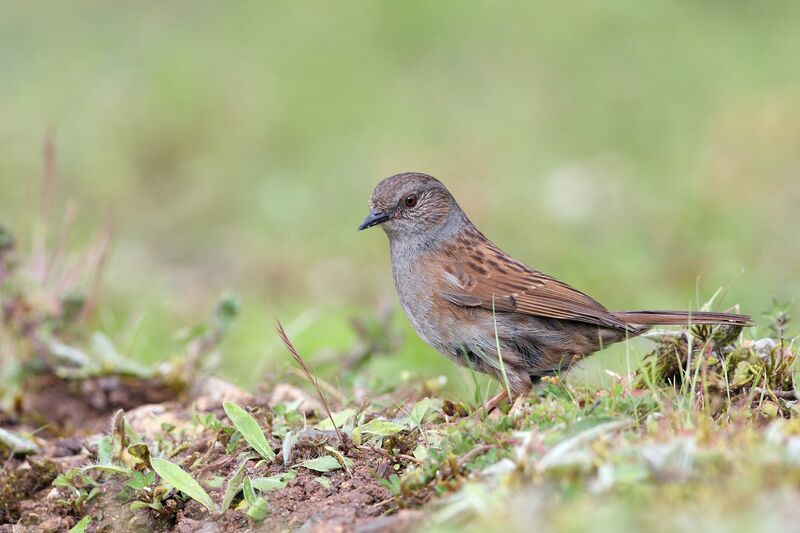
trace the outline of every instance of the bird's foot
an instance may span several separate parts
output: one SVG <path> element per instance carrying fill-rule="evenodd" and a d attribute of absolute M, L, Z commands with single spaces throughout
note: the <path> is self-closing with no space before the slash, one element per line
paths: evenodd
<path fill-rule="evenodd" d="M 526 402 L 528 398 L 528 395 L 520 395 L 515 399 L 509 412 L 509 415 L 514 418 L 518 417 L 524 414 L 526 409 Z"/>

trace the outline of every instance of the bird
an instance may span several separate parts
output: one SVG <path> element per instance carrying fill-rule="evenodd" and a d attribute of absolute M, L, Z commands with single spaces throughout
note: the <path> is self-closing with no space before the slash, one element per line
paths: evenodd
<path fill-rule="evenodd" d="M 740 327 L 751 325 L 750 316 L 734 313 L 669 311 L 611 311 L 590 296 L 513 258 L 484 236 L 470 220 L 443 183 L 431 176 L 420 172 L 407 172 L 384 178 L 373 190 L 369 203 L 370 211 L 357 230 L 380 226 L 388 237 L 394 283 L 403 309 L 414 331 L 424 342 L 456 363 L 497 379 L 506 387 L 486 404 L 487 409 L 493 409 L 511 393 L 517 400 L 528 397 L 532 388 L 542 377 L 558 375 L 585 357 L 612 344 L 640 335 L 656 325 L 725 325 Z"/>

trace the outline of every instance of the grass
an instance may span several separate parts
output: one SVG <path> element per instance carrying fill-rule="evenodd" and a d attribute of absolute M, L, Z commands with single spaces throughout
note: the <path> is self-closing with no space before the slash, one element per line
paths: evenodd
<path fill-rule="evenodd" d="M 484 4 L 410 2 L 401 7 L 344 1 L 327 7 L 292 4 L 133 6 L 88 4 L 43 10 L 22 4 L 5 9 L 0 25 L 0 66 L 5 74 L 0 130 L 0 261 L 3 309 L 0 330 L 1 521 L 31 522 L 48 516 L 50 529 L 97 528 L 114 519 L 145 530 L 213 519 L 223 528 L 301 526 L 314 512 L 343 522 L 380 520 L 434 529 L 585 530 L 763 529 L 787 526 L 797 496 L 796 343 L 791 328 L 797 302 L 772 304 L 772 297 L 799 293 L 797 144 L 800 139 L 797 3 L 704 5 L 623 1 L 615 5 L 530 3 L 506 13 Z M 652 342 L 641 338 L 606 350 L 545 386 L 517 418 L 501 412 L 478 423 L 463 419 L 499 386 L 440 357 L 419 341 L 397 309 L 383 235 L 355 233 L 377 179 L 404 170 L 424 170 L 442 178 L 480 228 L 511 254 L 586 291 L 611 308 L 700 308 L 705 294 L 725 283 L 717 308 L 737 302 L 761 324 L 723 347 L 717 332 L 694 330 Z M 211 513 L 185 490 L 156 473 L 148 456 L 173 464 L 199 485 L 221 512 Z M 280 315 L 304 369 L 297 368 L 268 324 Z M 239 427 L 226 416 L 223 405 L 240 407 Z M 164 408 L 159 419 L 143 405 Z M 233 383 L 208 381 L 212 373 Z"/>
<path fill-rule="evenodd" d="M 339 379 L 334 386 L 318 378 L 278 322 L 279 335 L 302 370 L 275 378 L 258 396 L 209 377 L 207 360 L 235 325 L 239 307 L 227 296 L 216 306 L 208 325 L 194 326 L 184 340 L 185 351 L 169 365 L 148 366 L 128 361 L 105 335 L 86 332 L 86 316 L 67 305 L 54 306 L 60 286 L 21 284 L 30 277 L 28 261 L 6 246 L 3 257 L 3 331 L 18 351 L 3 363 L 16 369 L 14 379 L 5 381 L 0 447 L 6 456 L 0 476 L 3 521 L 42 528 L 140 528 L 167 530 L 213 522 L 222 530 L 298 528 L 311 519 L 322 528 L 350 524 L 441 531 L 528 530 L 532 519 L 545 531 L 608 530 L 680 530 L 699 525 L 736 531 L 789 526 L 800 480 L 797 372 L 800 347 L 790 333 L 791 317 L 786 306 L 777 305 L 764 322 L 769 337 L 726 327 L 699 326 L 656 334 L 657 346 L 627 373 L 608 370 L 610 385 L 601 388 L 564 376 L 545 378 L 541 389 L 512 414 L 507 406 L 479 419 L 470 415 L 481 402 L 465 403 L 419 378 L 373 388 L 356 379 Z M 361 336 L 347 359 L 357 369 L 374 347 L 388 345 L 361 323 Z M 73 402 L 79 411 L 69 422 L 58 415 L 58 405 Z M 139 395 L 161 389 L 160 403 Z M 53 453 L 66 436 L 72 451 Z"/>

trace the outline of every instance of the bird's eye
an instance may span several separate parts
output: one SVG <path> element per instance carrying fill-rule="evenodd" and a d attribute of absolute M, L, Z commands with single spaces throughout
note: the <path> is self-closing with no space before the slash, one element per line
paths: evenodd
<path fill-rule="evenodd" d="M 409 208 L 413 207 L 417 204 L 418 198 L 419 197 L 415 194 L 409 194 L 404 200 L 404 205 Z"/>

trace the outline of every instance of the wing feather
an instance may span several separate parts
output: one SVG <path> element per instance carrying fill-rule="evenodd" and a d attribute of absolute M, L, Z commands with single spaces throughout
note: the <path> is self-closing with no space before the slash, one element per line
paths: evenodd
<path fill-rule="evenodd" d="M 504 312 L 515 312 L 535 316 L 578 321 L 618 329 L 627 329 L 627 324 L 589 296 L 566 284 L 513 260 L 492 246 L 477 258 L 464 260 L 463 258 L 446 263 L 444 279 L 449 288 L 441 295 L 452 304 L 469 307 L 477 307 Z M 481 256 L 485 258 L 488 254 L 492 258 L 487 269 L 480 260 Z"/>

